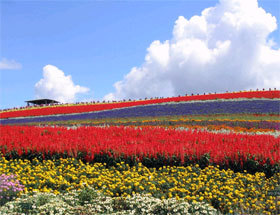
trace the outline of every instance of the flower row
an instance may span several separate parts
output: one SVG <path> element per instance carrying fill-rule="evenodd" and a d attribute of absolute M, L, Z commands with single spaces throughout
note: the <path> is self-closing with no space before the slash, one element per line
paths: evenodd
<path fill-rule="evenodd" d="M 118 119 L 114 119 L 88 120 L 66 121 L 50 122 L 46 122 L 45 126 L 46 125 L 74 126 L 78 124 L 78 125 L 91 126 L 101 126 L 105 125 L 110 126 L 163 126 L 170 127 L 193 126 L 198 126 L 207 128 L 210 127 L 230 128 L 237 131 L 239 130 L 242 131 L 258 132 L 259 131 L 275 131 L 280 130 L 280 121 L 257 121 L 235 120 L 203 120 L 189 119 L 167 120 L 156 120 L 158 119 L 150 120 L 140 120 L 130 121 L 127 119 L 123 120 L 120 118 L 116 118 Z"/>
<path fill-rule="evenodd" d="M 194 115 L 172 116 L 148 117 L 138 117 L 116 118 L 93 119 L 77 120 L 59 121 L 55 121 L 27 123 L 26 125 L 34 125 L 49 126 L 51 125 L 73 127 L 88 126 L 138 126 L 160 126 L 168 128 L 180 128 L 182 127 L 192 129 L 200 129 L 211 131 L 230 131 L 234 132 L 267 133 L 278 136 L 280 133 L 280 120 L 278 115 L 258 114 L 214 114 L 210 115 Z"/>
<path fill-rule="evenodd" d="M 280 98 L 280 91 L 276 90 L 272 91 L 258 91 L 250 92 L 228 93 L 215 94 L 203 95 L 199 95 L 185 96 L 166 98 L 155 99 L 134 101 L 113 103 L 108 103 L 86 104 L 82 105 L 60 106 L 56 106 L 48 107 L 48 106 L 40 108 L 24 109 L 5 111 L 0 112 L 0 118 L 24 117 L 31 116 L 51 115 L 60 114 L 79 113 L 97 111 L 104 110 L 108 110 L 118 108 L 129 107 L 142 105 L 155 104 L 170 102 L 192 101 L 203 100 L 227 99 L 246 98 L 266 98 L 271 99 L 276 98 Z"/>
<path fill-rule="evenodd" d="M 139 106 L 123 108 L 119 109 L 107 110 L 97 112 L 74 114 L 51 116 L 30 117 L 13 119 L 0 119 L 0 124 L 13 124 L 40 123 L 44 123 L 52 121 L 86 120 L 92 120 L 112 118 L 144 117 L 178 116 L 185 115 L 198 115 L 205 114 L 203 115 L 218 114 L 237 114 L 241 113 L 260 114 L 279 114 L 280 100 L 243 100 L 241 101 L 212 101 L 185 103 L 175 103 L 162 104 Z"/>
<path fill-rule="evenodd" d="M 137 194 L 129 198 L 117 197 L 111 197 L 103 194 L 89 187 L 86 187 L 81 190 L 69 192 L 69 193 L 56 195 L 52 193 L 38 193 L 31 195 L 23 195 L 13 201 L 8 202 L 7 204 L 0 208 L 1 214 L 17 215 L 20 214 L 45 214 L 68 215 L 86 214 L 105 215 L 125 215 L 154 214 L 178 214 L 191 215 L 195 214 L 206 215 L 216 215 L 218 211 L 208 204 L 203 202 L 189 202 L 185 200 L 176 200 L 175 198 L 160 200 L 162 199 L 155 198 L 149 195 L 143 195 Z"/>
<path fill-rule="evenodd" d="M 210 164 L 217 164 L 225 166 L 233 166 L 233 168 L 242 169 L 244 164 L 248 169 L 253 168 L 254 172 L 258 168 L 265 168 L 265 171 L 272 171 L 270 164 L 279 166 L 280 158 L 280 137 L 275 137 L 271 135 L 254 135 L 231 133 L 227 134 L 219 133 L 213 133 L 205 131 L 180 130 L 150 127 L 135 128 L 131 127 L 81 127 L 74 129 L 69 129 L 61 127 L 48 127 L 0 126 L 1 132 L 0 149 L 6 157 L 35 157 L 39 155 L 43 157 L 66 156 L 79 157 L 88 161 L 102 161 L 103 158 L 107 162 L 116 160 L 129 159 L 133 162 L 139 160 L 144 162 L 148 165 L 163 165 L 166 163 L 180 165 L 197 162 L 204 163 L 206 166 Z"/>
<path fill-rule="evenodd" d="M 159 199 L 166 199 L 175 198 L 178 200 L 185 200 L 189 202 L 203 202 L 211 205 L 223 214 L 229 213 L 264 214 L 270 214 L 275 212 L 279 208 L 280 202 L 276 202 L 276 197 L 270 194 L 270 192 L 276 190 L 280 180 L 279 172 L 269 179 L 265 177 L 264 173 L 249 174 L 245 172 L 243 173 L 235 173 L 230 170 L 221 170 L 217 167 L 211 166 L 201 169 L 198 165 L 194 165 L 185 167 L 176 167 L 164 166 L 160 168 L 148 168 L 140 163 L 131 167 L 123 162 L 119 163 L 114 167 L 107 167 L 106 164 L 98 163 L 93 164 L 85 163 L 75 159 L 62 159 L 51 161 L 51 160 L 40 162 L 36 159 L 31 162 L 27 160 L 6 160 L 3 156 L 0 165 L 0 171 L 6 174 L 18 174 L 18 179 L 25 187 L 25 193 L 40 192 L 52 193 L 57 194 L 79 190 L 88 185 L 108 196 L 129 198 L 138 194 L 144 194 L 152 196 Z"/>

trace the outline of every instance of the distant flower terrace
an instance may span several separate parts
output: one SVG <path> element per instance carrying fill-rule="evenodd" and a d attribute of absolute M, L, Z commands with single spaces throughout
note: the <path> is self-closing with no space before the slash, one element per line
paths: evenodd
<path fill-rule="evenodd" d="M 168 98 L 154 98 L 142 100 L 132 101 L 128 101 L 124 100 L 120 102 L 116 102 L 116 101 L 108 103 L 104 101 L 102 103 L 96 102 L 91 102 L 71 104 L 63 104 L 47 106 L 42 105 L 38 107 L 39 106 L 31 106 L 23 107 L 18 109 L 14 109 L 4 110 L 0 111 L 0 118 L 7 118 L 20 117 L 35 116 L 76 113 L 91 112 L 95 111 L 108 110 L 118 108 L 137 106 L 143 105 L 164 103 L 169 102 L 178 102 L 187 101 L 206 100 L 225 99 L 256 98 L 280 98 L 280 90 L 270 90 L 268 91 L 252 91 L 240 92 L 226 93 L 197 95 L 172 97 Z"/>

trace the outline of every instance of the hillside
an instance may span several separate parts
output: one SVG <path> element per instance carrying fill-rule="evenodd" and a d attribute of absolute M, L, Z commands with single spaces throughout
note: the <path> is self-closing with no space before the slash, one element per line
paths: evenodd
<path fill-rule="evenodd" d="M 276 90 L 187 96 L 106 103 L 69 104 L 51 106 L 29 107 L 1 111 L 0 128 L 1 133 L 0 144 L 0 171 L 5 175 L 16 174 L 18 181 L 24 188 L 16 194 L 24 196 L 18 202 L 3 198 L 1 210 L 11 212 L 8 205 L 13 204 L 14 210 L 19 212 L 25 195 L 33 205 L 41 198 L 46 198 L 49 205 L 53 198 L 69 212 L 79 211 L 95 214 L 109 214 L 113 211 L 121 213 L 141 210 L 143 208 L 153 214 L 172 214 L 178 211 L 182 214 L 198 212 L 200 214 L 277 214 L 280 210 L 280 204 L 276 197 L 280 183 L 280 92 Z M 27 212 L 39 213 L 48 209 L 31 209 Z M 67 198 L 76 200 L 75 206 L 70 204 Z M 38 191 L 44 197 L 36 197 Z M 107 204 L 101 200 L 106 199 Z"/>
<path fill-rule="evenodd" d="M 99 103 L 75 104 L 48 106 L 36 107 L 28 107 L 0 112 L 0 124 L 22 124 L 31 123 L 35 124 L 42 123 L 68 124 L 69 122 L 74 123 L 89 123 L 93 124 L 99 120 L 108 121 L 109 119 L 113 122 L 122 118 L 136 118 L 147 117 L 152 118 L 167 117 L 176 117 L 194 115 L 214 115 L 221 114 L 225 115 L 240 114 L 270 114 L 275 115 L 279 114 L 279 105 L 280 91 L 263 91 L 232 93 L 216 94 L 189 96 L 133 101 L 125 102 Z"/>

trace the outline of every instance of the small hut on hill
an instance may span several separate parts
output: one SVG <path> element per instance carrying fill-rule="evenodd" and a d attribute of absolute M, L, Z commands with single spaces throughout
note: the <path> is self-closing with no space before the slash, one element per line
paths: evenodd
<path fill-rule="evenodd" d="M 27 102 L 27 106 L 30 106 L 30 104 L 36 105 L 40 105 L 55 104 L 60 102 L 50 99 L 35 99 L 37 100 L 34 100 L 24 101 Z"/>

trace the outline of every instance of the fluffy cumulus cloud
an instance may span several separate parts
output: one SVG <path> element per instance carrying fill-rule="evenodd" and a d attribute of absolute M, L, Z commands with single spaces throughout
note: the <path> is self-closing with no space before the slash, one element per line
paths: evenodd
<path fill-rule="evenodd" d="M 56 100 L 63 103 L 68 102 L 74 102 L 77 94 L 81 93 L 85 93 L 89 91 L 89 89 L 88 88 L 77 85 L 74 84 L 70 75 L 66 76 L 63 71 L 52 65 L 46 65 L 43 69 L 43 78 L 35 84 L 35 95 L 37 99 L 43 98 L 52 99 Z"/>
<path fill-rule="evenodd" d="M 193 16 L 189 20 L 182 16 L 178 17 L 174 25 L 172 38 L 163 42 L 154 40 L 148 48 L 144 63 L 139 67 L 132 68 L 130 72 L 120 81 L 114 84 L 115 92 L 108 94 L 103 98 L 107 100 L 129 98 L 141 98 L 146 97 L 184 95 L 186 93 L 220 92 L 261 88 L 271 88 L 280 86 L 280 49 L 274 49 L 273 45 L 275 41 L 268 41 L 268 35 L 277 29 L 277 22 L 276 18 L 259 6 L 257 0 L 221 0 L 217 5 L 203 10 L 200 15 Z"/>
<path fill-rule="evenodd" d="M 22 68 L 22 65 L 14 60 L 9 60 L 5 58 L 2 58 L 0 62 L 0 70 L 17 70 Z"/>

